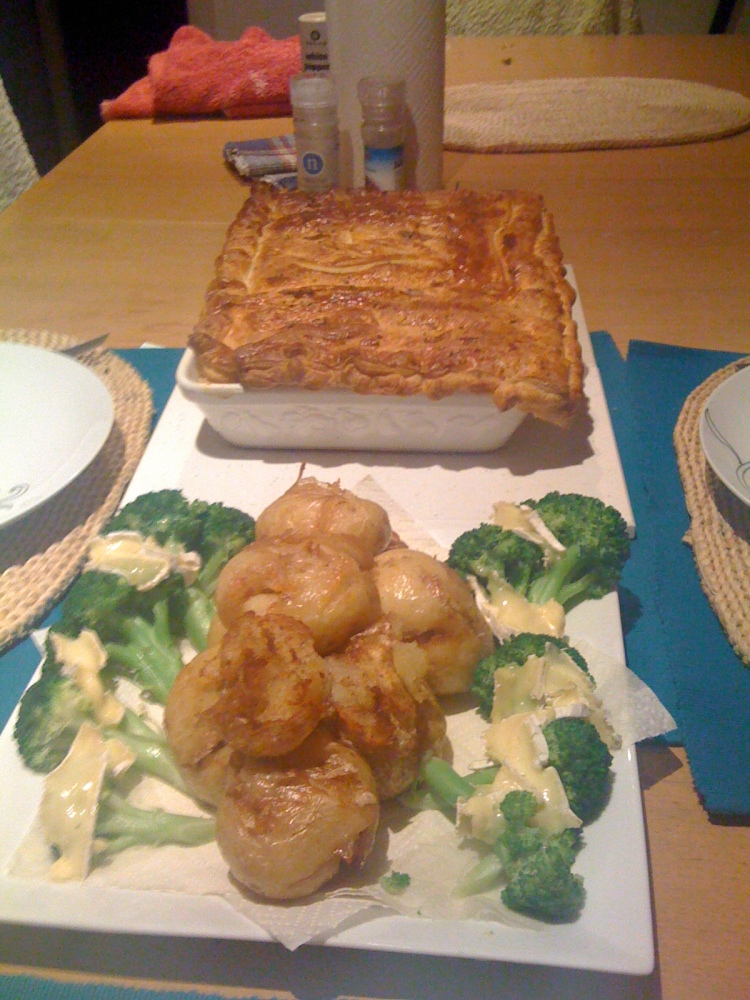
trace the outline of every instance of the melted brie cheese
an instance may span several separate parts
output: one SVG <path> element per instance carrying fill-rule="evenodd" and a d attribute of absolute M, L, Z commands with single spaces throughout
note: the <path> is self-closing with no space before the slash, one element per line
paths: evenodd
<path fill-rule="evenodd" d="M 461 808 L 477 837 L 485 840 L 487 832 L 497 828 L 497 820 L 492 820 L 491 809 L 497 808 L 507 792 L 519 787 L 533 793 L 542 806 L 531 823 L 553 833 L 582 824 L 570 808 L 565 791 L 556 769 L 548 765 L 548 751 L 543 729 L 553 719 L 572 716 L 585 717 L 596 727 L 603 741 L 613 750 L 618 746 L 618 739 L 595 692 L 593 681 L 568 654 L 549 642 L 542 657 L 530 655 L 521 666 L 500 667 L 496 672 L 491 724 L 485 734 L 485 744 L 488 756 L 502 765 L 484 802 Z"/>
<path fill-rule="evenodd" d="M 546 755 L 540 745 L 539 736 L 546 747 L 540 728 L 529 714 L 520 713 L 491 724 L 485 736 L 488 755 L 503 765 L 496 781 L 500 788 L 507 787 L 507 775 L 502 773 L 507 769 L 511 771 L 523 789 L 531 791 L 542 805 L 531 821 L 531 825 L 537 826 L 551 834 L 559 833 L 568 828 L 576 828 L 582 825 L 581 821 L 570 809 L 565 791 L 556 769 L 546 765 Z"/>
<path fill-rule="evenodd" d="M 496 637 L 502 642 L 521 632 L 527 632 L 558 637 L 563 635 L 565 624 L 564 610 L 558 602 L 551 600 L 542 605 L 534 604 L 518 593 L 505 581 L 499 578 L 491 581 L 491 597 L 486 594 L 476 580 L 470 577 L 469 581 L 475 594 L 477 606 Z"/>
<path fill-rule="evenodd" d="M 49 876 L 56 881 L 84 879 L 89 871 L 100 793 L 107 767 L 108 753 L 100 733 L 94 726 L 83 724 L 76 736 L 67 755 L 58 767 L 46 777 L 40 809 L 40 817 L 46 841 L 60 853 L 50 869 Z"/>
<path fill-rule="evenodd" d="M 546 676 L 546 661 L 544 657 L 531 656 L 523 665 L 512 665 L 498 669 L 495 673 L 492 715 L 492 720 L 498 720 L 517 713 L 534 711 L 543 702 Z"/>
<path fill-rule="evenodd" d="M 545 561 L 548 562 L 565 551 L 565 546 L 555 537 L 535 510 L 527 506 L 514 504 L 507 501 L 499 501 L 493 505 L 492 523 L 502 528 L 513 532 L 526 539 L 540 546 L 545 551 Z"/>
<path fill-rule="evenodd" d="M 456 808 L 456 825 L 458 830 L 474 838 L 489 844 L 495 843 L 502 833 L 506 825 L 500 807 L 504 794 L 493 792 L 491 787 L 478 789 L 471 797 L 466 800 L 458 802 Z"/>
<path fill-rule="evenodd" d="M 74 639 L 52 631 L 49 636 L 57 659 L 61 665 L 62 673 L 76 684 L 89 698 L 93 704 L 96 721 L 103 725 L 115 725 L 121 721 L 125 708 L 112 693 L 106 690 L 99 675 L 107 660 L 106 652 L 95 632 L 85 629 Z"/>
<path fill-rule="evenodd" d="M 201 567 L 201 559 L 196 553 L 179 551 L 175 552 L 160 545 L 153 538 L 145 538 L 136 531 L 117 531 L 94 539 L 89 548 L 86 569 L 112 573 L 122 576 L 133 586 L 140 590 L 149 590 L 165 579 L 174 571 L 181 573 L 187 584 L 193 583 Z"/>
<path fill-rule="evenodd" d="M 545 683 L 545 702 L 554 709 L 557 717 L 574 714 L 584 715 L 596 728 L 601 738 L 610 750 L 617 749 L 620 744 L 620 739 L 614 731 L 604 708 L 595 691 L 595 686 L 590 676 L 580 669 L 569 655 L 552 644 L 548 644 L 545 659 L 547 663 L 547 675 Z"/>
<path fill-rule="evenodd" d="M 134 751 L 125 744 L 115 737 L 105 739 L 105 748 L 107 756 L 107 767 L 111 774 L 116 777 L 128 769 L 135 763 L 136 755 Z"/>
<path fill-rule="evenodd" d="M 66 756 L 57 768 L 46 776 L 39 815 L 46 841 L 59 855 L 49 868 L 49 877 L 56 881 L 84 880 L 88 874 L 92 855 L 96 850 L 95 830 L 102 787 L 107 772 L 117 775 L 131 766 L 135 759 L 135 754 L 119 740 L 112 738 L 105 740 L 97 727 L 84 722 L 80 728 Z"/>

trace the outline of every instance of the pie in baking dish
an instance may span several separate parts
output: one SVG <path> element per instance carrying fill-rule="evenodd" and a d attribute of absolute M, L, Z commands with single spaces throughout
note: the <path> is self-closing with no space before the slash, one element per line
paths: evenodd
<path fill-rule="evenodd" d="M 237 382 L 252 388 L 348 389 L 365 394 L 422 395 L 437 399 L 456 392 L 489 393 L 501 411 L 514 407 L 558 424 L 567 424 L 581 395 L 582 363 L 575 325 L 570 313 L 575 294 L 565 279 L 558 239 L 541 197 L 523 192 L 484 194 L 465 190 L 397 193 L 337 190 L 318 196 L 280 190 L 258 182 L 229 230 L 199 321 L 190 338 L 200 376 L 210 382 Z"/>

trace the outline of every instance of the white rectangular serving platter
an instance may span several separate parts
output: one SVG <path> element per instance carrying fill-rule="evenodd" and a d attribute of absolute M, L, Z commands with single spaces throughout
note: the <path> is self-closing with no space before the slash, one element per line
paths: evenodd
<path fill-rule="evenodd" d="M 586 882 L 587 898 L 582 917 L 573 924 L 515 928 L 486 921 L 420 919 L 395 915 L 367 920 L 315 943 L 327 946 L 493 960 L 642 975 L 652 972 L 654 959 L 647 859 L 636 756 L 633 748 L 615 755 L 613 796 L 602 818 L 585 829 L 585 846 L 575 867 Z M 212 896 L 100 888 L 85 884 L 60 885 L 8 877 L 7 867 L 33 819 L 40 799 L 42 780 L 23 767 L 12 739 L 15 712 L 0 738 L 3 807 L 0 822 L 0 921 L 22 924 L 101 932 L 236 939 L 260 942 L 272 940 L 268 934 L 222 900 Z M 595 608 L 582 606 L 570 618 L 571 639 L 595 637 L 615 657 L 621 647 L 617 601 L 613 596 Z"/>
<path fill-rule="evenodd" d="M 632 514 L 604 397 L 579 303 L 577 317 L 587 371 L 588 416 L 568 433 L 527 419 L 504 449 L 483 456 L 322 452 L 249 451 L 229 445 L 205 424 L 200 411 L 176 390 L 170 400 L 125 498 L 156 488 L 180 487 L 188 496 L 233 503 L 255 514 L 294 482 L 303 462 L 307 474 L 351 488 L 368 475 L 417 523 L 445 547 L 461 531 L 489 517 L 493 501 L 538 496 L 551 489 L 591 493 L 618 507 L 632 526 Z M 479 920 L 449 921 L 385 915 L 356 924 L 315 943 L 333 947 L 472 958 L 640 975 L 653 971 L 654 955 L 647 856 L 636 754 L 633 747 L 615 755 L 613 796 L 603 816 L 585 830 L 586 845 L 575 866 L 587 883 L 587 901 L 581 918 L 573 924 L 515 928 Z M 6 876 L 7 865 L 34 817 L 42 781 L 22 767 L 12 740 L 13 717 L 0 737 L 0 921 L 89 931 L 270 941 L 268 934 L 221 899 L 206 896 L 35 883 Z M 613 594 L 601 601 L 583 604 L 569 616 L 568 630 L 574 643 L 583 639 L 625 662 L 617 595 Z"/>

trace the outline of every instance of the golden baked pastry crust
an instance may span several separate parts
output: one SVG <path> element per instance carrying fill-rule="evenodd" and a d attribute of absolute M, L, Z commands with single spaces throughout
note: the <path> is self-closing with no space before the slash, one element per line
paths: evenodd
<path fill-rule="evenodd" d="M 501 411 L 515 406 L 555 423 L 567 424 L 581 395 L 582 365 L 575 325 L 570 314 L 575 293 L 564 278 L 560 251 L 551 218 L 539 196 L 518 192 L 483 194 L 467 191 L 390 193 L 336 190 L 320 197 L 278 190 L 258 183 L 230 228 L 198 323 L 190 339 L 201 377 L 212 382 L 239 382 L 248 387 L 345 388 L 364 393 L 442 397 L 456 392 L 489 393 Z"/>

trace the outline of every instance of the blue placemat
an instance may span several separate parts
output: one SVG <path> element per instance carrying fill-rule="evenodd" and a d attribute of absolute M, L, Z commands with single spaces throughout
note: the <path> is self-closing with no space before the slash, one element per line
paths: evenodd
<path fill-rule="evenodd" d="M 130 349 L 115 352 L 132 366 L 149 385 L 152 391 L 154 410 L 153 424 L 159 419 L 175 384 L 175 372 L 183 351 L 179 349 Z M 31 639 L 26 639 L 7 651 L 0 659 L 0 726 L 4 726 L 11 714 L 39 661 L 39 654 Z M 53 621 L 56 613 L 52 611 L 43 625 Z"/>
<path fill-rule="evenodd" d="M 707 377 L 739 356 L 725 352 L 693 350 L 641 342 L 632 342 L 626 362 L 607 333 L 597 332 L 591 336 L 607 398 L 639 532 L 623 576 L 620 594 L 628 664 L 654 690 L 679 723 L 679 730 L 666 738 L 669 743 L 685 742 L 697 789 L 709 811 L 722 814 L 750 815 L 750 672 L 736 657 L 701 589 L 690 549 L 681 540 L 689 525 L 672 442 L 672 432 L 685 398 Z M 176 368 L 182 353 L 180 349 L 134 349 L 118 351 L 151 385 L 157 420 L 173 389 Z M 6 722 L 37 663 L 39 655 L 29 639 L 3 655 L 0 691 L 0 722 Z"/>
<path fill-rule="evenodd" d="M 743 356 L 726 352 L 687 349 L 634 341 L 624 362 L 607 334 L 595 333 L 592 339 L 605 388 L 637 524 L 637 538 L 621 584 L 626 651 L 630 667 L 651 686 L 679 723 L 677 738 L 684 744 L 697 791 L 709 813 L 727 816 L 750 816 L 750 671 L 735 654 L 703 592 L 691 550 L 682 540 L 690 525 L 671 435 L 687 396 L 716 371 Z"/>
<path fill-rule="evenodd" d="M 631 548 L 631 555 L 624 569 L 619 592 L 623 629 L 629 667 L 653 689 L 674 717 L 677 698 L 671 672 L 665 668 L 669 660 L 668 645 L 657 609 L 655 566 L 649 541 L 649 513 L 646 502 L 646 491 L 641 468 L 641 436 L 635 424 L 630 395 L 627 363 L 607 333 L 593 333 L 592 338 L 597 364 L 600 370 L 637 528 L 637 536 Z M 683 741 L 679 729 L 662 738 L 666 742 L 677 745 Z"/>
<path fill-rule="evenodd" d="M 184 351 L 178 348 L 140 348 L 118 350 L 114 352 L 134 368 L 149 385 L 153 394 L 154 416 L 154 424 L 158 421 L 175 386 L 175 376 L 177 367 Z"/>

